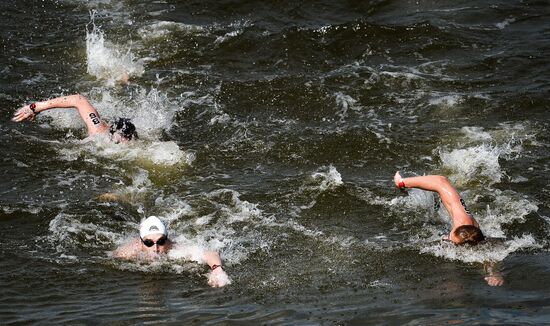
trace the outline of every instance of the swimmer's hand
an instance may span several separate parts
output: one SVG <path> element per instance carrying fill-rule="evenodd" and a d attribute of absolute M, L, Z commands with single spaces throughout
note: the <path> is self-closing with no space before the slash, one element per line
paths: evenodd
<path fill-rule="evenodd" d="M 397 171 L 394 176 L 394 180 L 393 178 L 396 187 L 400 189 L 404 189 L 405 188 L 405 184 L 404 184 L 402 176 L 401 176 L 399 171 Z"/>
<path fill-rule="evenodd" d="M 36 116 L 36 114 L 30 109 L 30 105 L 26 105 L 15 112 L 11 120 L 15 122 L 21 122 L 26 120 L 30 121 L 34 121 Z"/>
<path fill-rule="evenodd" d="M 486 281 L 489 286 L 502 286 L 504 283 L 504 279 L 500 270 L 499 264 L 495 262 L 484 262 L 484 267 L 486 274 L 484 278 L 485 282 Z"/>
<path fill-rule="evenodd" d="M 221 268 L 216 268 L 215 270 L 211 271 L 208 277 L 208 284 L 213 287 L 222 287 L 232 283 L 228 276 L 226 272 Z"/>
<path fill-rule="evenodd" d="M 491 286 L 501 286 L 504 284 L 504 280 L 502 276 L 503 275 L 489 275 L 491 276 L 487 276 L 484 278 L 488 285 Z"/>

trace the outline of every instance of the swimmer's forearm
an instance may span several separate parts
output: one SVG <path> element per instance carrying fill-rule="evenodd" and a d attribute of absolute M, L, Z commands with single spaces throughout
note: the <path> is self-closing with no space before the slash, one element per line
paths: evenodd
<path fill-rule="evenodd" d="M 69 95 L 51 99 L 45 101 L 37 102 L 35 103 L 36 107 L 36 113 L 40 112 L 55 108 L 77 108 L 87 105 L 91 106 L 86 97 L 78 94 L 73 95 Z"/>
<path fill-rule="evenodd" d="M 217 265 L 222 265 L 221 259 L 219 253 L 214 251 L 206 251 L 204 254 L 204 259 L 208 265 L 212 268 L 212 266 Z"/>
<path fill-rule="evenodd" d="M 63 96 L 45 101 L 35 103 L 36 105 L 36 113 L 55 108 L 76 108 L 78 111 L 81 118 L 87 127 L 89 134 L 103 133 L 108 131 L 108 126 L 100 117 L 97 111 L 90 103 L 86 97 L 78 94 L 73 95 Z"/>
<path fill-rule="evenodd" d="M 437 175 L 429 175 L 425 176 L 405 178 L 402 180 L 407 188 L 417 188 L 425 190 L 437 192 L 439 193 L 445 190 L 454 189 L 446 177 Z"/>

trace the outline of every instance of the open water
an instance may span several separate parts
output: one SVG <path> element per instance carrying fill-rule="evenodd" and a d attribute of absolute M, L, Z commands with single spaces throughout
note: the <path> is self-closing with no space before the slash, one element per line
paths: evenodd
<path fill-rule="evenodd" d="M 353 325 L 421 325 L 550 324 L 550 188 L 549 183 L 550 1 L 450 1 L 285 1 L 5 0 L 0 3 L 0 238 L 0 324 Z M 165 218 L 176 241 L 187 245 L 173 256 L 183 256 L 194 250 L 219 249 L 232 283 L 221 290 L 208 287 L 205 266 L 173 257 L 154 262 L 128 262 L 112 259 L 109 252 L 137 234 L 136 228 L 142 217 L 154 214 Z M 448 217 L 431 194 L 416 190 L 404 195 L 395 190 L 391 180 L 397 169 L 406 175 L 445 174 L 456 185 L 487 235 L 505 240 L 475 248 L 458 248 L 440 240 L 449 230 Z M 74 110 L 52 110 L 40 115 L 35 123 L 12 123 L 9 118 L 18 107 L 31 102 L 71 93 L 84 93 L 107 121 L 119 116 L 132 118 L 142 139 L 134 145 L 116 145 L 85 138 L 83 126 Z M 489 287 L 484 280 L 483 261 L 497 262 L 506 282 L 500 287 Z M 97 197 L 109 191 L 125 198 L 118 202 L 102 202 Z M 130 76 L 127 86 L 116 82 L 125 73 Z"/>

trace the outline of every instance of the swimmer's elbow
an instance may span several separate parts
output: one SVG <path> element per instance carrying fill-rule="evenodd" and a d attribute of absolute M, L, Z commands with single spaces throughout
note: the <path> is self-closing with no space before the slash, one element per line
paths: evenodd
<path fill-rule="evenodd" d="M 452 189 L 452 185 L 449 179 L 445 176 L 444 176 L 439 175 L 434 177 L 437 179 L 437 184 L 444 187 L 449 187 L 449 185 Z"/>
<path fill-rule="evenodd" d="M 88 100 L 84 95 L 78 94 L 74 94 L 62 98 L 66 102 L 66 106 L 70 106 L 78 108 L 83 107 L 81 106 L 88 104 L 89 106 L 89 102 Z"/>

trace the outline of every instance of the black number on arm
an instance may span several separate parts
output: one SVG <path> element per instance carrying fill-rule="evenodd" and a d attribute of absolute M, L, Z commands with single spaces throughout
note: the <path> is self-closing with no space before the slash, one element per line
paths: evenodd
<path fill-rule="evenodd" d="M 100 124 L 101 123 L 99 117 L 94 113 L 90 113 L 89 116 L 92 121 L 94 125 Z"/>

